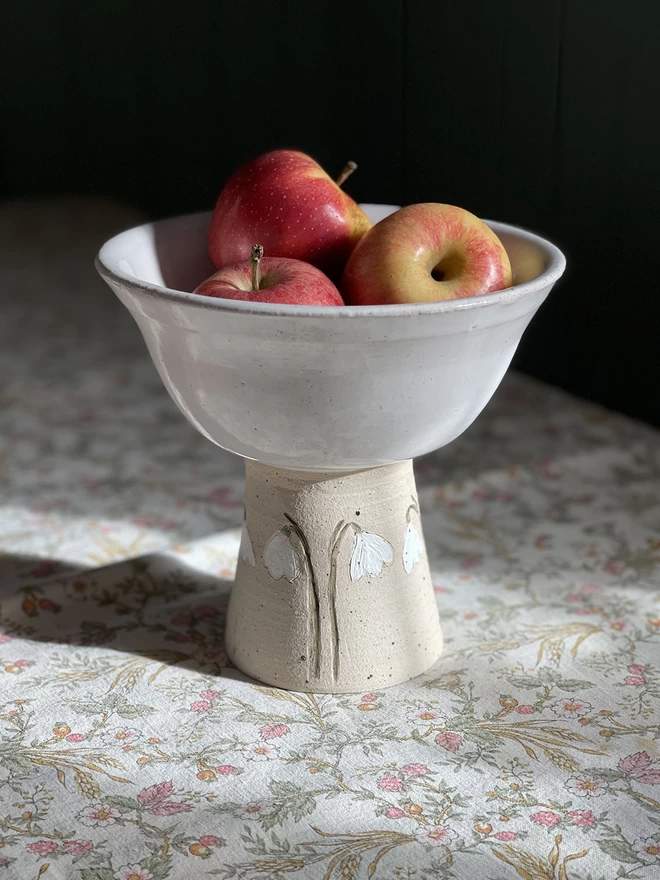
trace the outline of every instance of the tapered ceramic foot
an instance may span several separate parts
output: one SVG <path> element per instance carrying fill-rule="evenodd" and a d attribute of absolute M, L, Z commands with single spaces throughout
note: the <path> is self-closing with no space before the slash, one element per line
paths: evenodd
<path fill-rule="evenodd" d="M 425 671 L 440 656 L 442 638 L 423 540 L 411 461 L 345 474 L 324 474 L 281 470 L 250 461 L 246 463 L 246 515 L 236 579 L 229 604 L 226 641 L 228 653 L 239 669 L 262 682 L 293 690 L 316 692 L 358 692 L 403 682 Z"/>

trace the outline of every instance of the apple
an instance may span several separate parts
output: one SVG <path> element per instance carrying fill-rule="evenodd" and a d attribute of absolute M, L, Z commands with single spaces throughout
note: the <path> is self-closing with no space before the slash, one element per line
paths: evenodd
<path fill-rule="evenodd" d="M 277 257 L 293 258 L 311 263 L 338 281 L 347 260 L 356 244 L 371 225 L 363 210 L 339 187 L 356 167 L 355 163 L 348 163 L 336 183 L 309 155 L 291 150 L 277 150 L 262 155 L 240 168 L 225 185 L 216 204 L 209 231 L 208 248 L 211 260 L 218 269 L 240 262 L 255 241 L 261 242 L 270 258 Z"/>
<path fill-rule="evenodd" d="M 205 296 L 237 300 L 279 304 L 294 304 L 314 306 L 340 306 L 344 304 L 339 291 L 326 275 L 309 263 L 294 259 L 275 257 L 263 257 L 263 245 L 253 245 L 250 260 L 225 267 L 201 283 L 193 292 Z"/>
<path fill-rule="evenodd" d="M 510 262 L 506 251 L 495 233 L 481 220 L 466 210 L 454 206 L 434 203 L 424 203 L 405 207 L 379 222 L 366 233 L 354 250 L 346 266 L 341 281 L 341 291 L 348 304 L 364 305 L 439 301 L 482 295 L 509 287 L 512 280 Z"/>

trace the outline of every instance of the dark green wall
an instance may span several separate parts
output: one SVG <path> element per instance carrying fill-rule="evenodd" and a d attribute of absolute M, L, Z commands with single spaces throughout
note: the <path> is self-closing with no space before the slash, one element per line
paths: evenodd
<path fill-rule="evenodd" d="M 471 4 L 445 0 L 253 0 L 246 2 L 147 0 L 9 0 L 2 13 L 0 187 L 4 196 L 66 191 L 101 192 L 129 200 L 158 215 L 210 207 L 227 174 L 247 157 L 274 146 L 289 145 L 309 151 L 333 172 L 348 158 L 357 158 L 361 168 L 348 189 L 362 201 L 448 201 L 487 217 L 519 223 L 551 236 L 567 250 L 571 269 L 526 336 L 518 361 L 521 368 L 615 407 L 660 423 L 659 395 L 660 265 L 660 4 L 654 0 L 472 0 Z"/>

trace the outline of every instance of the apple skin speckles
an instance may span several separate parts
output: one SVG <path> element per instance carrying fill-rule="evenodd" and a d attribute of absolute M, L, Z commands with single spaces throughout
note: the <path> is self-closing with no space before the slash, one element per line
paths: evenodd
<path fill-rule="evenodd" d="M 370 226 L 368 219 L 357 205 L 323 170 L 312 158 L 298 151 L 278 150 L 263 155 L 245 165 L 232 176 L 221 193 L 214 211 L 209 234 L 209 254 L 216 267 L 220 268 L 248 259 L 251 247 L 255 243 L 263 244 L 265 255 L 309 260 L 332 278 L 338 280 L 352 250 Z"/>

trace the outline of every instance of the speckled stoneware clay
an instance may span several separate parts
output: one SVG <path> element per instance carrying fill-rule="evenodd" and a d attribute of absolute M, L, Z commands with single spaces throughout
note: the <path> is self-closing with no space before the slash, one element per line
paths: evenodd
<path fill-rule="evenodd" d="M 321 474 L 286 471 L 247 461 L 246 510 L 236 582 L 230 601 L 227 626 L 227 650 L 238 667 L 261 680 L 290 689 L 329 692 L 352 691 L 397 683 L 425 671 L 440 655 L 442 638 L 423 540 L 411 461 L 349 474 Z"/>
<path fill-rule="evenodd" d="M 210 214 L 198 214 L 136 227 L 108 241 L 99 254 L 96 267 L 137 321 L 165 387 L 188 420 L 211 441 L 247 459 L 246 516 L 239 567 L 229 610 L 227 649 L 238 668 L 264 682 L 305 691 L 361 691 L 402 681 L 429 668 L 441 650 L 441 633 L 424 548 L 410 460 L 456 439 L 484 408 L 505 372 L 527 325 L 565 268 L 559 249 L 534 234 L 503 224 L 489 223 L 504 244 L 512 264 L 514 287 L 484 296 L 442 302 L 376 306 L 313 307 L 223 300 L 188 293 L 214 271 L 205 250 Z M 374 223 L 396 210 L 395 206 L 365 205 L 365 213 Z"/>

